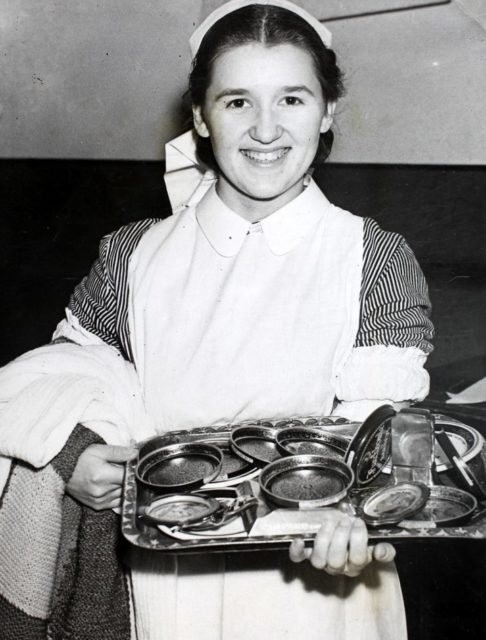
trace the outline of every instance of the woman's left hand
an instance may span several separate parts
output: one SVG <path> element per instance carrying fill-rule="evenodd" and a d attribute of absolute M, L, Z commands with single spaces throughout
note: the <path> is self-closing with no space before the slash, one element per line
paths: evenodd
<path fill-rule="evenodd" d="M 291 543 L 289 551 L 290 559 L 295 562 L 301 562 L 308 559 L 315 568 L 324 570 L 331 575 L 344 575 L 352 577 L 358 576 L 364 568 L 374 560 L 382 562 L 391 562 L 395 556 L 395 550 L 393 546 L 387 543 L 379 543 L 374 546 L 368 546 L 368 535 L 366 526 L 363 520 L 349 516 L 336 509 L 329 509 L 324 514 L 324 521 L 316 536 L 312 547 L 306 548 L 302 539 L 296 539 Z"/>

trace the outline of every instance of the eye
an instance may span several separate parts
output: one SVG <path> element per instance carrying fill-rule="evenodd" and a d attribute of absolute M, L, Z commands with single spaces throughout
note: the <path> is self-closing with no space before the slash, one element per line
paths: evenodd
<path fill-rule="evenodd" d="M 227 109 L 240 110 L 249 106 L 249 104 L 246 99 L 242 98 L 236 98 L 229 101 L 225 105 Z"/>
<path fill-rule="evenodd" d="M 296 96 L 290 96 L 292 95 L 288 96 L 283 97 L 283 103 L 287 106 L 296 106 L 304 103 L 303 102 L 302 100 Z"/>

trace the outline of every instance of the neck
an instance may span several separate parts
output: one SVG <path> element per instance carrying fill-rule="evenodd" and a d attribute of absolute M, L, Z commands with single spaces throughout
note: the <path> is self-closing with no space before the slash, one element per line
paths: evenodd
<path fill-rule="evenodd" d="M 223 202 L 234 212 L 249 222 L 252 223 L 260 221 L 271 215 L 297 197 L 304 189 L 304 179 L 302 179 L 285 192 L 273 198 L 265 199 L 256 199 L 241 192 L 236 190 L 223 179 L 221 177 L 216 184 L 216 192 Z"/>

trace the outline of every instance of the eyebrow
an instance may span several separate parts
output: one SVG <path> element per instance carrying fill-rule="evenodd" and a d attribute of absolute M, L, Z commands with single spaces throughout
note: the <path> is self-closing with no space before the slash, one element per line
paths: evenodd
<path fill-rule="evenodd" d="M 248 95 L 249 91 L 245 89 L 239 88 L 230 88 L 223 90 L 216 95 L 215 100 L 219 100 L 222 98 L 230 96 L 239 95 Z"/>
<path fill-rule="evenodd" d="M 227 88 L 218 93 L 215 98 L 216 101 L 229 96 L 241 95 L 245 96 L 250 94 L 249 90 L 241 88 Z M 315 95 L 311 89 L 305 85 L 294 85 L 290 86 L 286 86 L 281 88 L 281 93 L 301 93 L 303 92 L 313 96 Z"/>
<path fill-rule="evenodd" d="M 305 85 L 297 85 L 293 86 L 287 86 L 283 88 L 283 92 L 286 93 L 295 93 L 304 92 L 309 94 L 309 95 L 313 96 L 315 95 L 313 91 L 308 87 Z"/>

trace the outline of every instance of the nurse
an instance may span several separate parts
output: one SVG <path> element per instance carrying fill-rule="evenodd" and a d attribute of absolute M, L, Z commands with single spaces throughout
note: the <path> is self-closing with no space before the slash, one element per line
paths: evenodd
<path fill-rule="evenodd" d="M 373 220 L 359 218 L 331 204 L 310 177 L 311 168 L 330 152 L 334 109 L 343 87 L 327 29 L 311 16 L 288 1 L 248 2 L 237 0 L 215 11 L 197 30 L 191 41 L 195 56 L 189 83 L 195 130 L 172 142 L 168 155 L 168 189 L 176 212 L 169 219 L 137 222 L 103 239 L 99 260 L 72 296 L 66 319 L 55 334 L 83 344 L 100 341 L 116 347 L 136 368 L 148 411 L 160 431 L 239 422 L 249 419 L 335 414 L 360 420 L 384 402 L 398 406 L 422 399 L 428 392 L 428 376 L 424 369 L 432 333 L 426 283 L 410 249 L 400 236 L 381 230 Z M 407 636 L 400 589 L 392 563 L 394 551 L 387 543 L 369 549 L 364 523 L 330 509 L 311 551 L 297 541 L 290 548 L 290 561 L 282 554 L 169 558 L 142 553 L 132 559 L 132 586 L 139 639 L 288 638 L 398 639 Z M 81 454 L 66 491 L 80 502 L 96 509 L 109 509 L 119 504 L 123 462 L 132 452 L 93 444 Z"/>

